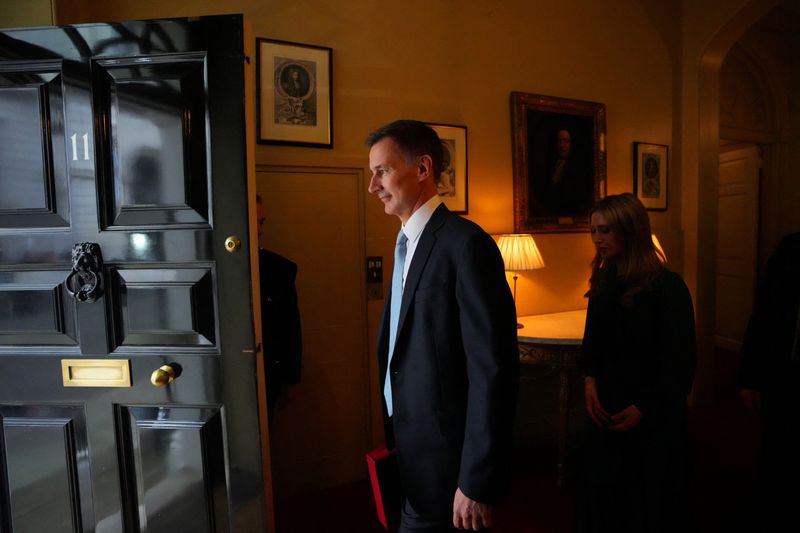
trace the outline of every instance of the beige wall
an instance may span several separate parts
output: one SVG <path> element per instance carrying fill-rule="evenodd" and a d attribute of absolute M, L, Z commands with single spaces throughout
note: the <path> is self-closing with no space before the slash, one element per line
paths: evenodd
<path fill-rule="evenodd" d="M 235 1 L 201 2 L 136 0 L 99 3 L 69 1 L 70 11 L 59 11 L 59 22 L 176 16 L 242 11 L 250 20 L 255 36 L 328 46 L 334 49 L 334 150 L 258 146 L 256 156 L 259 163 L 367 166 L 367 151 L 362 142 L 369 131 L 385 122 L 402 117 L 468 126 L 469 216 L 491 233 L 513 232 L 513 191 L 509 115 L 509 93 L 514 90 L 606 103 L 607 107 L 608 193 L 632 190 L 632 141 L 672 144 L 672 63 L 663 37 L 666 29 L 655 26 L 639 2 L 620 0 L 614 10 L 590 0 L 565 3 L 517 1 L 510 2 L 435 0 L 397 2 L 365 0 Z M 592 251 L 587 233 L 567 235 L 541 235 L 536 238 L 547 264 L 546 270 L 521 275 L 518 291 L 520 315 L 583 308 L 587 270 Z M 673 172 L 669 213 L 653 213 L 654 225 L 676 268 L 681 269 L 681 245 L 677 209 L 679 172 Z M 367 254 L 389 256 L 398 221 L 386 218 L 377 202 L 367 198 Z M 661 16 L 657 2 L 641 2 Z"/>
<path fill-rule="evenodd" d="M 6 28 L 40 26 L 52 25 L 54 20 L 52 12 L 52 0 L 0 0 L 0 27 Z"/>

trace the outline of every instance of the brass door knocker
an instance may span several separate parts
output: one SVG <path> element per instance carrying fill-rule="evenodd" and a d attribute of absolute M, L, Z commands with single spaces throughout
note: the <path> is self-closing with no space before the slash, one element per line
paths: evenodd
<path fill-rule="evenodd" d="M 100 247 L 97 243 L 84 242 L 75 244 L 72 251 L 72 259 L 73 267 L 72 271 L 65 280 L 65 286 L 68 293 L 80 302 L 94 302 L 102 295 L 103 291 L 102 259 Z"/>

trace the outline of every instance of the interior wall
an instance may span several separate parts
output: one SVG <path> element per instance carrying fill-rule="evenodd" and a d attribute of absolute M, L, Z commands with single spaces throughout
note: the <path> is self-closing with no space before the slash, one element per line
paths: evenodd
<path fill-rule="evenodd" d="M 0 24 L 3 28 L 24 27 L 53 25 L 54 23 L 52 0 L 2 0 L 0 3 Z"/>
<path fill-rule="evenodd" d="M 512 90 L 605 103 L 607 107 L 607 193 L 612 194 L 633 190 L 633 141 L 673 145 L 674 58 L 680 57 L 675 8 L 679 3 L 650 0 L 619 0 L 614 10 L 592 0 L 559 3 L 523 0 L 504 1 L 410 0 L 403 2 L 377 2 L 370 0 L 119 0 L 110 3 L 87 0 L 55 0 L 58 24 L 94 21 L 186 16 L 240 12 L 248 18 L 254 36 L 331 47 L 333 51 L 334 149 L 257 146 L 257 164 L 364 168 L 369 175 L 365 138 L 372 129 L 397 118 L 412 118 L 429 122 L 464 125 L 468 127 L 468 217 L 493 234 L 513 232 L 513 187 L 509 95 Z M 546 269 L 520 274 L 517 293 L 519 315 L 584 309 L 592 247 L 588 233 L 535 235 L 546 264 Z M 669 210 L 651 213 L 653 226 L 675 270 L 683 270 L 683 237 L 680 212 L 681 170 L 670 160 Z M 385 257 L 389 266 L 399 221 L 384 214 L 381 204 L 368 194 L 364 205 L 366 255 Z M 367 306 L 369 348 L 372 353 L 383 301 L 368 301 Z M 373 440 L 382 441 L 380 423 L 373 423 Z M 379 418 L 379 396 L 373 393 L 373 417 Z M 388 287 L 391 269 L 384 268 L 384 287 Z M 320 269 L 322 265 L 300 265 L 300 269 Z"/>
<path fill-rule="evenodd" d="M 670 52 L 650 16 L 641 6 L 657 3 L 629 1 L 613 10 L 590 0 L 558 4 L 542 1 L 497 2 L 486 0 L 469 2 L 413 0 L 401 3 L 384 3 L 367 0 L 299 0 L 294 2 L 245 0 L 199 1 L 127 0 L 99 3 L 88 0 L 58 1 L 58 23 L 242 12 L 249 18 L 255 36 L 327 46 L 334 49 L 334 150 L 263 146 L 257 147 L 257 162 L 274 164 L 367 165 L 366 135 L 378 125 L 402 117 L 468 126 L 469 216 L 493 234 L 513 231 L 513 194 L 509 94 L 512 90 L 601 102 L 607 105 L 608 193 L 632 191 L 632 141 L 672 144 L 672 94 Z M 584 294 L 592 248 L 587 233 L 535 236 L 548 268 L 521 276 L 518 291 L 520 315 L 585 308 Z M 389 257 L 398 222 L 382 214 L 381 206 L 367 198 L 367 254 Z M 679 221 L 670 212 L 652 214 L 660 238 L 677 269 L 681 270 Z M 678 174 L 674 172 L 670 184 L 670 206 L 677 206 Z"/>

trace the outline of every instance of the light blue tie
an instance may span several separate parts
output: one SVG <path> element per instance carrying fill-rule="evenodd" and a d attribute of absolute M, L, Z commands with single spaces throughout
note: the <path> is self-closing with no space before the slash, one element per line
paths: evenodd
<path fill-rule="evenodd" d="M 401 229 L 398 234 L 395 251 L 391 293 L 390 312 L 390 327 L 388 357 L 384 390 L 384 395 L 387 407 L 388 415 L 392 416 L 393 412 L 392 393 L 390 377 L 390 365 L 392 358 L 396 339 L 403 289 L 403 275 L 407 249 L 407 238 Z"/>

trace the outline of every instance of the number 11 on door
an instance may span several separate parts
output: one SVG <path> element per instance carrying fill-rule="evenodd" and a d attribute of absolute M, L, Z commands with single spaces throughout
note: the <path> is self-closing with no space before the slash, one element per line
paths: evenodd
<path fill-rule="evenodd" d="M 70 138 L 72 143 L 72 160 L 77 162 L 78 158 L 78 151 L 77 134 L 73 133 Z M 88 133 L 84 133 L 82 136 L 83 146 L 83 160 L 89 161 Z"/>

